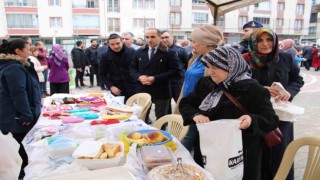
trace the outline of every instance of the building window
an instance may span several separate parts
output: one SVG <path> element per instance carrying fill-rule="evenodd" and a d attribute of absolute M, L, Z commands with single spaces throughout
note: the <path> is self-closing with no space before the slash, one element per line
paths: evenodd
<path fill-rule="evenodd" d="M 223 26 L 224 24 L 224 16 L 221 16 L 217 18 L 216 26 Z"/>
<path fill-rule="evenodd" d="M 145 19 L 145 28 L 154 28 L 155 26 L 155 20 L 153 19 Z"/>
<path fill-rule="evenodd" d="M 266 10 L 266 11 L 270 10 L 271 3 L 267 1 L 268 2 L 263 2 L 254 4 L 255 10 Z"/>
<path fill-rule="evenodd" d="M 200 0 L 192 0 L 192 5 L 195 6 L 206 6 L 206 3 Z"/>
<path fill-rule="evenodd" d="M 246 6 L 238 9 L 240 10 L 238 11 L 248 11 L 250 9 L 248 8 L 250 7 Z"/>
<path fill-rule="evenodd" d="M 239 16 L 238 23 L 239 28 L 242 28 L 244 25 L 245 24 L 248 22 L 248 17 L 246 16 Z"/>
<path fill-rule="evenodd" d="M 6 15 L 7 19 L 7 24 L 8 28 L 38 28 L 38 18 L 36 14 L 8 14 Z"/>
<path fill-rule="evenodd" d="M 302 30 L 303 20 L 295 20 L 294 27 L 295 30 Z"/>
<path fill-rule="evenodd" d="M 204 24 L 208 23 L 208 13 L 193 13 L 192 15 L 193 19 L 193 23 L 200 24 Z"/>
<path fill-rule="evenodd" d="M 144 2 L 145 7 L 143 8 L 148 9 L 154 9 L 155 5 L 154 7 L 154 0 L 145 0 L 145 4 Z"/>
<path fill-rule="evenodd" d="M 270 18 L 258 17 L 254 17 L 253 20 L 256 21 L 257 21 L 264 25 L 269 25 L 270 23 Z"/>
<path fill-rule="evenodd" d="M 310 23 L 316 23 L 317 21 L 317 13 L 312 13 L 310 17 Z"/>
<path fill-rule="evenodd" d="M 277 26 L 283 26 L 284 24 L 284 19 L 282 18 L 277 18 L 276 22 Z"/>
<path fill-rule="evenodd" d="M 309 27 L 309 34 L 316 34 L 316 27 Z"/>
<path fill-rule="evenodd" d="M 278 9 L 279 11 L 283 11 L 285 8 L 285 3 L 283 2 L 278 2 Z"/>
<path fill-rule="evenodd" d="M 120 32 L 120 19 L 118 18 L 108 18 L 108 23 L 107 21 L 108 27 L 108 31 L 111 32 Z"/>
<path fill-rule="evenodd" d="M 170 25 L 180 25 L 181 23 L 181 13 L 175 12 L 171 12 L 170 15 Z"/>
<path fill-rule="evenodd" d="M 138 29 L 136 28 L 140 29 L 144 28 L 144 24 L 143 26 L 144 22 L 143 24 L 144 20 L 142 19 L 134 18 L 133 21 L 133 28 Z"/>
<path fill-rule="evenodd" d="M 181 0 L 170 0 L 170 6 L 181 6 Z"/>
<path fill-rule="evenodd" d="M 73 0 L 73 8 L 99 8 L 99 0 Z"/>
<path fill-rule="evenodd" d="M 89 15 L 85 14 L 87 15 L 74 15 L 73 18 L 73 25 L 74 29 L 99 29 L 100 27 L 100 20 L 99 15 Z"/>
<path fill-rule="evenodd" d="M 60 17 L 50 17 L 50 27 L 55 28 L 61 28 L 62 26 L 62 18 Z"/>
<path fill-rule="evenodd" d="M 304 4 L 297 4 L 296 9 L 296 14 L 303 15 L 304 13 Z"/>
<path fill-rule="evenodd" d="M 134 0 L 133 3 L 133 8 L 135 8 L 142 9 L 143 7 L 143 0 Z"/>
<path fill-rule="evenodd" d="M 37 1 L 35 0 L 4 0 L 4 5 L 7 6 L 25 7 L 36 7 L 37 5 Z"/>
<path fill-rule="evenodd" d="M 108 0 L 108 12 L 119 12 L 120 11 L 119 4 L 119 0 Z"/>

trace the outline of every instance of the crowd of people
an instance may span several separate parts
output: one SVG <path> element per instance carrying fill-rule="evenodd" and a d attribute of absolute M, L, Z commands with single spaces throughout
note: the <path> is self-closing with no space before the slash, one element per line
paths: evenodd
<path fill-rule="evenodd" d="M 190 40 L 182 41 L 183 47 L 177 45 L 173 35 L 168 31 L 161 31 L 155 28 L 145 30 L 145 42 L 141 39 L 134 40 L 134 35 L 128 31 L 121 34 L 112 33 L 99 48 L 97 39 L 92 39 L 90 47 L 86 48 L 82 41 L 77 41 L 71 53 L 72 62 L 76 73 L 75 78 L 75 86 L 80 90 L 85 87 L 90 88 L 94 86 L 94 81 L 102 90 L 109 89 L 114 96 L 124 96 L 125 100 L 136 93 L 143 92 L 150 94 L 154 105 L 156 119 L 171 113 L 171 99 L 177 103 L 174 113 L 182 114 L 185 126 L 190 126 L 189 131 L 182 143 L 190 152 L 194 152 L 194 160 L 203 167 L 203 163 L 199 141 L 199 134 L 196 124 L 209 122 L 220 119 L 239 119 L 239 127 L 242 131 L 243 148 L 244 152 L 244 174 L 243 179 L 272 179 L 277 171 L 285 149 L 293 139 L 293 123 L 279 120 L 272 106 L 270 98 L 274 97 L 275 101 L 291 101 L 299 92 L 304 83 L 300 73 L 299 64 L 309 70 L 312 65 L 317 72 L 320 67 L 320 54 L 317 47 L 307 47 L 303 49 L 296 46 L 293 40 L 286 39 L 279 42 L 277 34 L 257 21 L 250 21 L 243 26 L 243 40 L 239 44 L 239 49 L 224 45 L 223 31 L 218 27 L 211 25 L 205 25 L 196 29 L 191 33 Z M 23 168 L 27 165 L 28 159 L 21 142 L 25 135 L 37 121 L 40 114 L 41 104 L 41 98 L 57 93 L 69 93 L 69 68 L 68 58 L 65 54 L 60 44 L 53 45 L 49 57 L 42 41 L 36 41 L 33 46 L 30 37 L 23 37 L 9 41 L 3 39 L 0 49 L 0 129 L 3 134 L 12 133 L 14 138 L 21 144 L 19 152 L 23 160 L 20 178 L 24 175 Z M 282 130 L 283 138 L 281 143 L 269 148 L 263 140 L 263 136 L 278 127 Z M 244 112 L 231 102 L 225 95 L 226 91 L 236 98 L 250 113 Z M 278 89 L 271 87 L 273 82 L 280 82 L 285 89 L 286 93 L 281 93 Z M 87 72 L 89 76 L 90 84 L 86 85 L 83 78 Z M 294 172 L 292 167 L 287 179 L 293 179 Z M 47 91 L 46 82 L 50 81 L 50 95 Z M 152 123 L 147 114 L 146 123 Z"/>

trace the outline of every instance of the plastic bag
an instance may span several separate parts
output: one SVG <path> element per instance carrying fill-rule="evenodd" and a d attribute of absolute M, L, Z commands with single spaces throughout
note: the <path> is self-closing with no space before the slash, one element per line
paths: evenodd
<path fill-rule="evenodd" d="M 296 121 L 297 117 L 298 117 L 303 114 L 305 109 L 301 107 L 297 106 L 290 102 L 286 101 L 281 101 L 276 103 L 273 97 L 272 96 L 271 100 L 273 107 L 276 113 L 281 121 L 287 121 L 291 122 Z"/>
<path fill-rule="evenodd" d="M 242 179 L 243 175 L 243 170 L 244 166 L 243 161 L 243 157 L 242 134 L 239 128 L 240 120 L 229 120 L 222 120 L 212 121 L 208 123 L 196 124 L 199 132 L 201 152 L 205 160 L 205 169 L 213 174 L 214 178 L 219 179 L 227 179 L 238 180 Z"/>
<path fill-rule="evenodd" d="M 0 155 L 1 153 L 0 160 L 0 180 L 14 179 L 18 179 L 22 163 L 22 160 L 18 152 L 20 146 L 19 145 L 15 139 L 13 138 L 11 134 L 5 135 L 3 135 L 0 130 L 0 143 L 2 147 L 0 149 Z"/>

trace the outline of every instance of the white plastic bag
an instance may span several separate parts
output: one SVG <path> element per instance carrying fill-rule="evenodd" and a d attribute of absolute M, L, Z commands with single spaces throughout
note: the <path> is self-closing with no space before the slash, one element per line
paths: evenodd
<path fill-rule="evenodd" d="M 0 180 L 17 179 L 19 175 L 22 163 L 22 160 L 18 152 L 20 147 L 16 140 L 13 138 L 11 134 L 5 135 L 3 135 L 0 130 L 0 142 L 1 146 L 0 151 L 1 156 L 0 157 Z"/>
<path fill-rule="evenodd" d="M 197 124 L 198 129 L 200 137 L 200 145 L 202 154 L 206 162 L 205 169 L 212 173 L 215 179 L 228 180 L 238 180 L 242 179 L 243 175 L 243 157 L 242 134 L 240 128 L 239 130 L 240 120 L 217 120 L 202 124 Z"/>
<path fill-rule="evenodd" d="M 296 121 L 297 117 L 298 117 L 305 113 L 304 112 L 305 109 L 301 107 L 299 107 L 290 102 L 286 101 L 283 101 L 275 102 L 274 98 L 272 96 L 271 100 L 273 107 L 275 111 L 276 115 L 278 115 L 279 119 L 282 121 L 287 121 L 291 122 Z"/>

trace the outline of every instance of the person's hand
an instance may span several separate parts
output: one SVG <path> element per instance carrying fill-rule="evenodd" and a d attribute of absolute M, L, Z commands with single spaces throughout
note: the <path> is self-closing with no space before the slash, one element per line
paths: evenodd
<path fill-rule="evenodd" d="M 286 93 L 281 94 L 275 97 L 275 102 L 284 101 L 288 101 L 290 99 L 291 95 L 290 93 L 286 91 Z"/>
<path fill-rule="evenodd" d="M 238 119 L 241 121 L 240 126 L 239 128 L 242 129 L 248 129 L 246 128 L 250 127 L 252 120 L 250 116 L 248 115 L 243 115 Z"/>
<path fill-rule="evenodd" d="M 305 58 L 303 58 L 303 61 L 307 61 L 307 59 Z"/>
<path fill-rule="evenodd" d="M 148 75 L 147 80 L 145 85 L 152 85 L 153 84 L 155 80 L 154 76 L 149 76 Z"/>
<path fill-rule="evenodd" d="M 195 124 L 206 123 L 210 122 L 209 118 L 206 116 L 200 114 L 195 116 L 194 115 L 193 120 L 197 123 Z"/>
<path fill-rule="evenodd" d="M 110 89 L 112 93 L 118 96 L 122 95 L 121 94 L 121 90 L 114 86 L 113 85 Z"/>
<path fill-rule="evenodd" d="M 140 77 L 139 75 L 139 80 L 143 85 L 147 85 L 145 84 L 149 81 L 148 80 L 146 75 L 142 75 Z"/>
<path fill-rule="evenodd" d="M 44 70 L 44 71 L 48 70 L 48 66 L 43 66 Z"/>
<path fill-rule="evenodd" d="M 264 86 L 267 90 L 268 88 L 268 92 L 269 91 L 271 96 L 274 97 L 281 95 L 279 91 L 276 89 L 268 86 Z"/>
<path fill-rule="evenodd" d="M 82 68 L 77 68 L 76 70 L 80 72 L 82 72 Z"/>

